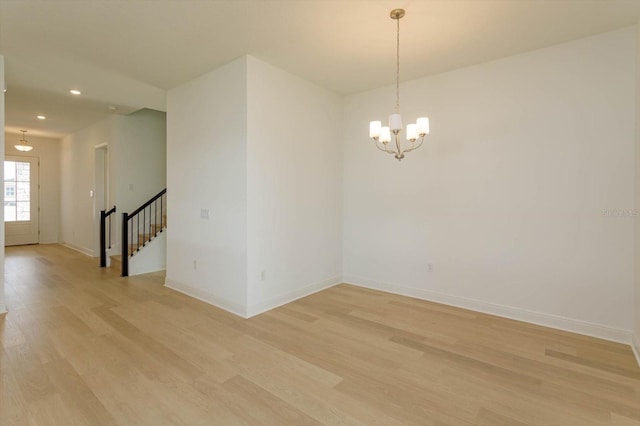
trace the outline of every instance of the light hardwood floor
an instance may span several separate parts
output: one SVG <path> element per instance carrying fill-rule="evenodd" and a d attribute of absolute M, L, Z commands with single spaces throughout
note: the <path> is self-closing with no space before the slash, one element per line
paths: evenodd
<path fill-rule="evenodd" d="M 96 261 L 59 245 L 8 248 L 6 254 L 6 290 L 10 312 L 0 322 L 0 425 L 170 425 L 466 425 L 640 425 L 640 371 L 628 346 L 404 297 L 344 285 L 340 285 L 248 320 L 242 319 L 163 287 L 162 273 L 122 279 L 113 271 L 98 268 Z"/>

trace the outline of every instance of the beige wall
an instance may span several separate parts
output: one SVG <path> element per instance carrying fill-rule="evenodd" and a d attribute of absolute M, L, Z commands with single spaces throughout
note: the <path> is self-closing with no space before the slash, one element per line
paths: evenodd
<path fill-rule="evenodd" d="M 32 151 L 25 153 L 18 151 L 14 147 L 22 138 L 21 134 L 13 134 L 5 133 L 5 155 L 19 157 L 37 157 L 40 163 L 39 174 L 40 189 L 39 194 L 39 225 L 40 233 L 39 242 L 45 244 L 58 242 L 58 237 L 60 217 L 60 139 L 30 136 L 27 132 L 26 137 L 30 145 L 34 147 Z"/>

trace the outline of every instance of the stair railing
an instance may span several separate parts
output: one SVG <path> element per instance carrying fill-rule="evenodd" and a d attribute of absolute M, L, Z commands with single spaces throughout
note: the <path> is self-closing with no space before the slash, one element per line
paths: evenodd
<path fill-rule="evenodd" d="M 164 209 L 166 205 L 166 188 L 153 197 L 131 213 L 122 213 L 122 276 L 125 277 L 129 275 L 129 258 L 154 237 L 163 230 L 166 225 Z"/>
<path fill-rule="evenodd" d="M 100 267 L 106 267 L 106 260 L 107 242 L 108 244 L 108 249 L 111 249 L 111 236 L 112 226 L 111 217 L 116 211 L 116 205 L 113 208 L 107 211 L 103 210 L 100 211 Z"/>

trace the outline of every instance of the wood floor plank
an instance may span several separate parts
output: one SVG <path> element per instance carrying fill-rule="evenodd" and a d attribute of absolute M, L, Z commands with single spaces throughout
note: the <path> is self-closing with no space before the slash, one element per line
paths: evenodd
<path fill-rule="evenodd" d="M 29 424 L 29 415 L 27 402 L 24 398 L 17 381 L 11 369 L 7 368 L 0 368 L 0 424 L 5 425 L 25 425 Z M 8 360 L 4 361 L 7 357 L 2 348 L 0 348 L 0 366 L 8 364 Z"/>
<path fill-rule="evenodd" d="M 5 352 L 8 357 L 11 370 L 18 382 L 22 395 L 28 403 L 44 398 L 55 393 L 55 389 L 47 376 L 37 355 L 28 344 L 21 345 L 5 348 Z"/>
<path fill-rule="evenodd" d="M 254 413 L 254 420 L 264 424 L 277 426 L 285 424 L 306 425 L 320 425 L 322 424 L 289 404 L 243 377 L 238 375 L 225 382 L 223 386 L 227 391 L 241 397 L 251 409 Z"/>
<path fill-rule="evenodd" d="M 0 426 L 28 425 L 269 425 L 476 425 L 555 426 L 640 425 L 640 371 L 629 346 L 434 303 L 342 284 L 249 319 L 243 319 L 163 286 L 163 273 L 123 278 L 112 270 L 98 268 L 96 260 L 55 244 L 6 248 L 5 289 L 9 313 L 0 318 Z"/>
<path fill-rule="evenodd" d="M 54 385 L 62 399 L 71 412 L 75 412 L 77 417 L 85 419 L 85 423 L 95 425 L 106 425 L 113 424 L 114 420 L 86 383 L 70 365 L 63 360 L 44 364 L 44 368 L 51 381 Z"/>

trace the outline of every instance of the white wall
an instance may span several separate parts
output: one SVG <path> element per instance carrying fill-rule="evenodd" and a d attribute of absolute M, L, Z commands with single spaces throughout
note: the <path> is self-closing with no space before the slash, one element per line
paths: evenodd
<path fill-rule="evenodd" d="M 169 91 L 167 97 L 167 213 L 169 225 L 167 231 L 167 285 L 241 315 L 245 314 L 246 298 L 247 242 L 246 223 L 247 219 L 246 122 L 247 101 L 246 84 L 246 58 L 243 57 L 181 86 Z M 201 218 L 202 209 L 209 210 L 209 220 Z"/>
<path fill-rule="evenodd" d="M 4 232 L 4 225 L 0 229 L 0 241 L 3 241 L 0 245 L 0 314 L 6 312 L 6 308 L 4 292 L 4 241 L 5 237 Z M 4 129 L 4 119 L 5 115 L 4 98 L 4 57 L 0 54 L 0 128 Z M 0 133 L 0 134 L 0 154 L 3 159 L 4 155 L 4 131 Z M 0 209 L 0 223 L 4 223 L 4 209 Z M 4 163 L 0 162 L 0 171 L 3 177 L 4 175 Z M 4 199 L 4 192 L 2 192 L 1 198 Z"/>
<path fill-rule="evenodd" d="M 628 340 L 632 326 L 633 276 L 633 219 L 627 213 L 633 210 L 635 103 L 635 29 L 629 28 L 401 84 L 402 114 L 408 123 L 424 113 L 430 117 L 432 132 L 424 146 L 398 163 L 393 157 L 379 152 L 368 138 L 368 121 L 387 117 L 395 104 L 392 86 L 345 98 L 344 163 L 344 272 L 347 281 L 619 340 Z"/>
<path fill-rule="evenodd" d="M 39 227 L 40 231 L 39 242 L 43 244 L 57 243 L 60 223 L 60 139 L 50 138 L 31 136 L 27 132 L 26 137 L 29 144 L 35 148 L 31 151 L 24 153 L 15 149 L 14 145 L 19 144 L 22 134 L 15 134 L 5 133 L 5 154 L 17 157 L 37 157 L 40 163 L 39 174 L 40 189 L 39 194 Z"/>
<path fill-rule="evenodd" d="M 96 146 L 107 144 L 109 160 L 109 207 L 116 205 L 117 210 L 112 237 L 117 250 L 120 238 L 121 213 L 132 211 L 160 191 L 166 187 L 166 124 L 165 113 L 149 110 L 142 110 L 126 116 L 115 115 L 64 138 L 61 144 L 61 199 L 60 242 L 91 255 L 98 255 L 95 251 L 96 243 L 96 231 L 99 219 L 99 210 L 94 208 L 94 201 L 89 195 L 89 190 L 95 190 Z"/>
<path fill-rule="evenodd" d="M 126 116 L 118 116 L 115 124 L 113 141 L 109 144 L 110 168 L 110 199 L 117 208 L 116 216 L 113 227 L 112 240 L 115 246 L 113 253 L 120 252 L 122 212 L 131 213 L 166 187 L 166 140 L 166 112 L 144 109 Z"/>
<path fill-rule="evenodd" d="M 341 145 L 342 111 L 342 98 L 335 94 L 254 58 L 248 56 L 247 171 L 247 223 L 248 229 L 247 300 L 249 316 L 342 281 L 342 149 Z"/>
<path fill-rule="evenodd" d="M 636 123 L 635 156 L 635 184 L 634 188 L 635 202 L 635 286 L 634 311 L 634 337 L 632 347 L 634 347 L 636 358 L 640 365 L 640 21 L 636 27 Z"/>
<path fill-rule="evenodd" d="M 119 212 L 131 212 L 166 187 L 166 113 L 147 109 L 143 109 L 127 116 L 118 117 L 118 125 L 116 129 L 116 144 L 111 147 L 111 159 L 114 169 L 112 175 L 115 185 L 115 198 Z"/>
<path fill-rule="evenodd" d="M 139 275 L 151 272 L 166 270 L 166 232 L 162 232 L 146 244 L 143 250 L 141 250 L 129 259 L 129 276 Z"/>
<path fill-rule="evenodd" d="M 60 162 L 61 167 L 60 190 L 60 242 L 90 255 L 94 255 L 94 236 L 96 223 L 93 200 L 90 196 L 90 191 L 94 189 L 95 146 L 107 143 L 111 144 L 115 139 L 115 132 L 117 116 L 112 116 L 87 128 L 66 137 L 61 141 Z"/>

